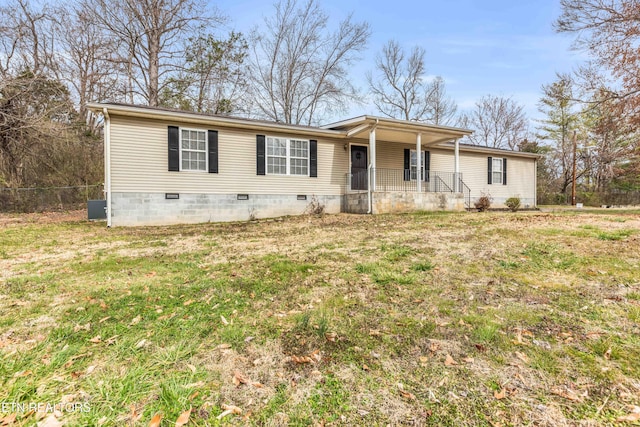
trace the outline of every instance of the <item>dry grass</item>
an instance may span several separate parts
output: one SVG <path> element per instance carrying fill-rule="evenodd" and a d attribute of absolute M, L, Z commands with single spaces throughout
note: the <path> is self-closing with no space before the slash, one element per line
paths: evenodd
<path fill-rule="evenodd" d="M 87 403 L 91 410 L 56 414 L 67 425 L 147 425 L 153 414 L 161 412 L 168 427 L 187 408 L 193 407 L 190 425 L 489 425 L 610 425 L 640 402 L 640 214 L 634 211 L 598 212 L 428 214 L 368 216 L 342 215 L 309 216 L 260 222 L 166 227 L 104 229 L 104 225 L 82 222 L 79 217 L 0 216 L 0 402 L 57 403 L 66 401 Z M 15 411 L 17 425 L 32 425 L 44 414 Z M 243 414 L 218 418 L 225 405 L 238 406 Z"/>

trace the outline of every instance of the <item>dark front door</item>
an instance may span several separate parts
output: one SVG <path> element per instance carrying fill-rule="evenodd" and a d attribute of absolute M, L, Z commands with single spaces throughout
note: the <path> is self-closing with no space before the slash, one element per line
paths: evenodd
<path fill-rule="evenodd" d="M 368 180 L 367 169 L 368 165 L 367 154 L 367 146 L 359 146 L 351 145 L 351 189 L 356 190 L 368 190 Z"/>

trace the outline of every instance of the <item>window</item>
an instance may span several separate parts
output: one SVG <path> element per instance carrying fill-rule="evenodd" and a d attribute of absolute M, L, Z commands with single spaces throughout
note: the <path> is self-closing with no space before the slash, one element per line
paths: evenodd
<path fill-rule="evenodd" d="M 492 161 L 492 183 L 495 184 L 500 184 L 502 183 L 503 171 L 503 159 L 501 158 L 493 158 Z"/>
<path fill-rule="evenodd" d="M 273 137 L 266 137 L 266 148 L 267 174 L 292 175 L 309 176 L 309 140 L 290 139 Z"/>
<path fill-rule="evenodd" d="M 287 143 L 286 139 L 280 138 L 273 138 L 269 137 L 267 140 L 267 174 L 286 174 L 287 169 L 286 165 L 287 159 Z"/>
<path fill-rule="evenodd" d="M 207 171 L 207 153 L 206 132 L 201 130 L 181 129 L 180 137 L 181 141 L 180 144 L 181 170 L 186 171 Z"/>
<path fill-rule="evenodd" d="M 417 159 L 416 150 L 410 150 L 410 180 L 417 180 Z M 422 180 L 425 180 L 426 174 L 425 176 L 426 156 L 426 151 L 422 151 L 421 167 L 422 175 Z"/>

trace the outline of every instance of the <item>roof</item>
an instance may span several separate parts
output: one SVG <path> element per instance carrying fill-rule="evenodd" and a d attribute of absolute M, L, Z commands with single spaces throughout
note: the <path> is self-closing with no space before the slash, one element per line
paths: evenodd
<path fill-rule="evenodd" d="M 312 126 L 288 124 L 264 120 L 198 113 L 160 107 L 154 107 L 117 103 L 88 103 L 87 108 L 96 113 L 104 113 L 105 109 L 111 115 L 152 119 L 177 121 L 185 123 L 262 131 L 277 131 L 281 132 L 340 139 L 368 139 L 370 130 L 376 128 L 376 140 L 400 143 L 416 144 L 417 135 L 421 134 L 421 142 L 423 146 L 431 146 L 447 149 L 453 149 L 453 141 L 473 133 L 472 130 L 446 126 L 433 125 L 419 122 L 409 121 L 365 115 L 318 127 Z M 538 158 L 538 154 L 464 144 L 460 144 L 460 150 L 464 151 L 532 158 Z"/>
<path fill-rule="evenodd" d="M 152 119 L 181 121 L 186 123 L 218 126 L 236 128 L 262 130 L 277 130 L 283 132 L 293 132 L 308 135 L 316 135 L 328 137 L 344 137 L 344 132 L 324 129 L 318 127 L 301 125 L 294 125 L 270 121 L 193 112 L 159 107 L 142 106 L 129 104 L 113 103 L 88 103 L 87 108 L 96 113 L 103 113 L 105 107 L 110 115 L 145 118 Z"/>
<path fill-rule="evenodd" d="M 506 149 L 489 147 L 483 146 L 471 145 L 473 144 L 459 143 L 460 151 L 469 152 L 475 152 L 487 154 L 493 154 L 497 156 L 501 156 L 524 157 L 533 159 L 543 157 L 539 154 L 535 153 L 518 151 Z M 446 142 L 444 143 L 437 144 L 438 149 L 439 148 L 449 149 L 453 150 L 454 146 L 453 142 Z"/>
<path fill-rule="evenodd" d="M 435 125 L 419 122 L 364 115 L 323 126 L 321 128 L 336 130 L 341 130 L 346 131 L 349 137 L 356 138 L 368 138 L 369 130 L 374 127 L 376 128 L 376 139 L 388 141 L 411 143 L 416 143 L 416 137 L 420 133 L 422 144 L 429 145 L 461 138 L 465 136 L 473 133 L 473 131 L 466 129 L 444 126 Z"/>

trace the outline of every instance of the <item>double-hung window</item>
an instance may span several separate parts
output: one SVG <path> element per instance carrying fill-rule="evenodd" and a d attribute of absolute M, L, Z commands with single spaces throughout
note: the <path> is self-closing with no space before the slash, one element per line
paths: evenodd
<path fill-rule="evenodd" d="M 267 137 L 267 174 L 287 174 L 287 140 L 283 138 L 277 138 Z"/>
<path fill-rule="evenodd" d="M 492 161 L 492 183 L 495 184 L 502 184 L 503 172 L 503 158 L 493 158 Z"/>
<path fill-rule="evenodd" d="M 278 137 L 266 137 L 266 154 L 267 174 L 284 175 L 292 175 L 309 176 L 309 141 L 307 140 L 280 138 Z"/>
<path fill-rule="evenodd" d="M 416 150 L 410 150 L 410 180 L 417 180 L 417 154 Z M 422 175 L 422 180 L 426 179 L 425 171 L 426 161 L 426 151 L 422 151 L 421 167 Z"/>
<path fill-rule="evenodd" d="M 180 143 L 181 171 L 198 171 L 207 172 L 207 154 L 206 131 L 187 129 L 182 128 L 180 134 Z"/>

